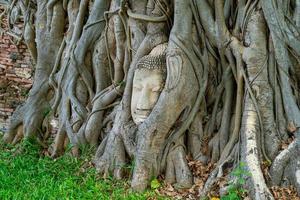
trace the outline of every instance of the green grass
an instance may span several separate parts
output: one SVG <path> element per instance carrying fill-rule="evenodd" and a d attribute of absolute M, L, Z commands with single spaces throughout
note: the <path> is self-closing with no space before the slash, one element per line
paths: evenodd
<path fill-rule="evenodd" d="M 164 199 L 160 197 L 153 191 L 149 190 L 143 193 L 135 193 L 131 191 L 129 183 L 125 181 L 118 181 L 111 179 L 102 179 L 98 176 L 94 167 L 84 167 L 90 158 L 88 156 L 84 156 L 80 159 L 73 158 L 67 155 L 55 160 L 50 158 L 41 156 L 40 150 L 38 146 L 26 141 L 20 145 L 13 147 L 0 143 L 0 200 L 18 200 L 43 199 L 47 200 L 56 199 L 95 199 L 99 200 L 112 199 L 126 199 L 130 200 L 141 199 Z M 86 155 L 91 155 L 87 151 Z"/>

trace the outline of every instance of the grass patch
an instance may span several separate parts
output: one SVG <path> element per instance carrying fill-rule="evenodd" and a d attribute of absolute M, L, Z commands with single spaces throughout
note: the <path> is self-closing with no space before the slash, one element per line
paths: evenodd
<path fill-rule="evenodd" d="M 74 158 L 66 155 L 55 160 L 42 156 L 39 147 L 31 142 L 25 141 L 21 144 L 13 147 L 0 143 L 0 199 L 5 200 L 18 200 L 43 199 L 47 200 L 56 199 L 95 199 L 99 200 L 112 199 L 127 199 L 131 200 L 140 199 L 165 199 L 158 196 L 153 190 L 149 190 L 143 193 L 135 193 L 130 190 L 130 184 L 125 181 L 118 181 L 111 179 L 101 179 L 97 174 L 95 169 L 89 163 L 90 157 L 86 156 L 91 154 L 87 150 L 86 155 L 79 159 Z"/>

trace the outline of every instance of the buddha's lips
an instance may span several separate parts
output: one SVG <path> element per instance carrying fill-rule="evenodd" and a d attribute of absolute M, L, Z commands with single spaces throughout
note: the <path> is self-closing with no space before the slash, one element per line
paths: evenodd
<path fill-rule="evenodd" d="M 143 113 L 143 115 L 135 113 L 135 117 L 137 122 L 139 123 L 143 122 L 147 119 L 149 115 L 144 115 Z"/>
<path fill-rule="evenodd" d="M 134 114 L 139 117 L 144 118 L 146 118 L 150 115 L 151 111 L 152 110 L 142 110 L 144 111 L 140 110 L 136 110 L 135 112 L 134 110 Z"/>
<path fill-rule="evenodd" d="M 136 114 L 136 117 L 140 119 L 144 119 L 145 120 L 148 116 Z"/>

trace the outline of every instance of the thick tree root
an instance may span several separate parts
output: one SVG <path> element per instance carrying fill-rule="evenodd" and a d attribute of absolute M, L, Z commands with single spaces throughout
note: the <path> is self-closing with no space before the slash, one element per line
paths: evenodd
<path fill-rule="evenodd" d="M 245 111 L 248 115 L 244 114 L 244 119 L 242 123 L 243 128 L 242 129 L 242 144 L 243 148 L 242 157 L 246 164 L 247 168 L 252 175 L 248 178 L 249 182 L 249 191 L 251 195 L 256 200 L 274 199 L 266 184 L 261 168 L 260 156 L 259 155 L 260 149 L 257 143 L 258 139 L 256 135 L 258 131 L 256 126 L 258 122 L 257 115 L 256 111 L 251 110 Z"/>

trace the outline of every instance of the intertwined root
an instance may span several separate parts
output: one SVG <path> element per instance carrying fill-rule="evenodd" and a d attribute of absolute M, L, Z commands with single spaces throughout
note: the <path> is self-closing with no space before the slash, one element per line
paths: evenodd
<path fill-rule="evenodd" d="M 105 140 L 105 146 L 100 146 L 97 151 L 95 157 L 93 161 L 96 167 L 97 171 L 101 174 L 103 174 L 103 177 L 106 178 L 112 173 L 116 179 L 121 179 L 123 178 L 125 174 L 126 164 L 125 149 L 123 144 L 121 138 L 117 136 L 113 137 L 115 138 L 111 137 L 107 139 L 107 143 Z"/>
<path fill-rule="evenodd" d="M 175 188 L 182 189 L 191 188 L 193 184 L 193 177 L 190 170 L 188 165 L 187 162 L 185 150 L 182 146 L 178 146 L 171 150 L 171 151 L 168 156 L 167 161 L 167 165 L 165 171 L 166 172 L 165 177 L 165 181 L 170 184 L 174 184 Z"/>

